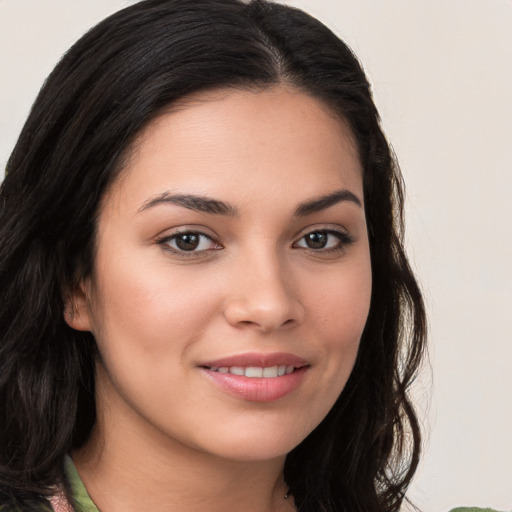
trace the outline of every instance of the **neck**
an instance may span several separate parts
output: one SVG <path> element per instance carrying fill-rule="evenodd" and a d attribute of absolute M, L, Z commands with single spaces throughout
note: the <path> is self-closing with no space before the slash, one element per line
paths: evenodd
<path fill-rule="evenodd" d="M 109 425 L 108 416 L 99 414 L 98 421 L 90 439 L 85 446 L 73 453 L 73 458 L 82 479 L 92 499 L 102 512 L 127 512 L 143 510 L 169 510 L 170 505 L 175 512 L 196 512 L 203 509 L 212 512 L 239 512 L 241 508 L 251 512 L 289 512 L 293 509 L 292 500 L 284 500 L 287 488 L 283 478 L 284 456 L 272 460 L 258 461 L 246 461 L 228 460 L 192 448 L 155 432 L 146 432 L 145 436 L 135 429 L 116 425 Z"/>

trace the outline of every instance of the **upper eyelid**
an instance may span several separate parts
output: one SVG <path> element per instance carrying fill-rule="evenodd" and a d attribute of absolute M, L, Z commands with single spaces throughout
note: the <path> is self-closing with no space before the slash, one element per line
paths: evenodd
<path fill-rule="evenodd" d="M 164 230 L 160 234 L 155 237 L 156 241 L 168 240 L 181 234 L 192 233 L 198 234 L 207 237 L 213 241 L 218 242 L 218 236 L 214 234 L 207 232 L 206 228 L 196 228 L 192 226 L 185 226 L 183 227 L 173 228 Z"/>
<path fill-rule="evenodd" d="M 209 239 L 210 240 L 215 242 L 215 240 L 213 236 L 207 234 L 200 231 L 196 231 L 187 230 L 183 231 L 180 231 L 170 234 L 166 236 L 165 235 L 160 238 L 160 240 L 166 240 L 173 239 L 181 235 L 188 234 L 195 234 Z"/>
<path fill-rule="evenodd" d="M 295 241 L 292 243 L 295 243 L 301 239 L 305 236 L 311 233 L 320 232 L 325 232 L 329 233 L 338 234 L 352 238 L 354 238 L 349 231 L 345 228 L 340 226 L 324 225 L 325 226 L 310 226 L 306 228 L 299 231 L 295 237 Z"/>
<path fill-rule="evenodd" d="M 351 241 L 354 241 L 354 237 L 348 233 L 349 232 L 343 230 L 329 229 L 315 229 L 306 232 L 299 237 L 298 237 L 294 243 L 296 243 L 303 239 L 303 238 L 309 234 L 316 233 L 325 233 L 330 234 L 336 236 L 337 234 L 341 238 L 347 239 Z"/>

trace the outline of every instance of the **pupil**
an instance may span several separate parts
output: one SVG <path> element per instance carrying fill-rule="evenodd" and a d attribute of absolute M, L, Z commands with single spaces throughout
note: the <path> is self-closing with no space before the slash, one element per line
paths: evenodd
<path fill-rule="evenodd" d="M 183 234 L 179 235 L 176 239 L 176 244 L 181 250 L 190 251 L 196 249 L 199 244 L 199 235 L 195 234 L 187 233 L 189 234 Z"/>
<path fill-rule="evenodd" d="M 318 249 L 324 248 L 327 243 L 327 233 L 315 232 L 317 233 L 311 233 L 306 236 L 306 243 L 309 248 Z"/>

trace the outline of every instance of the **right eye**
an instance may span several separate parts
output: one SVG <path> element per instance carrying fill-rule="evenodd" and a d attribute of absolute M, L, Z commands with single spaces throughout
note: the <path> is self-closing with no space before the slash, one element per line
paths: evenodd
<path fill-rule="evenodd" d="M 159 245 L 168 250 L 179 253 L 197 253 L 221 248 L 221 246 L 204 233 L 193 231 L 183 231 L 166 237 L 158 241 Z"/>

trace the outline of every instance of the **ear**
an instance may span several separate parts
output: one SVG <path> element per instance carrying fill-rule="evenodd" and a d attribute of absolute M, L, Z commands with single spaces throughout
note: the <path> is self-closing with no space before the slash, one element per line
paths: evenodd
<path fill-rule="evenodd" d="M 88 296 L 86 283 L 80 282 L 73 290 L 65 294 L 64 301 L 65 308 L 64 311 L 64 318 L 66 323 L 73 329 L 81 331 L 92 331 L 92 324 L 90 304 Z"/>

